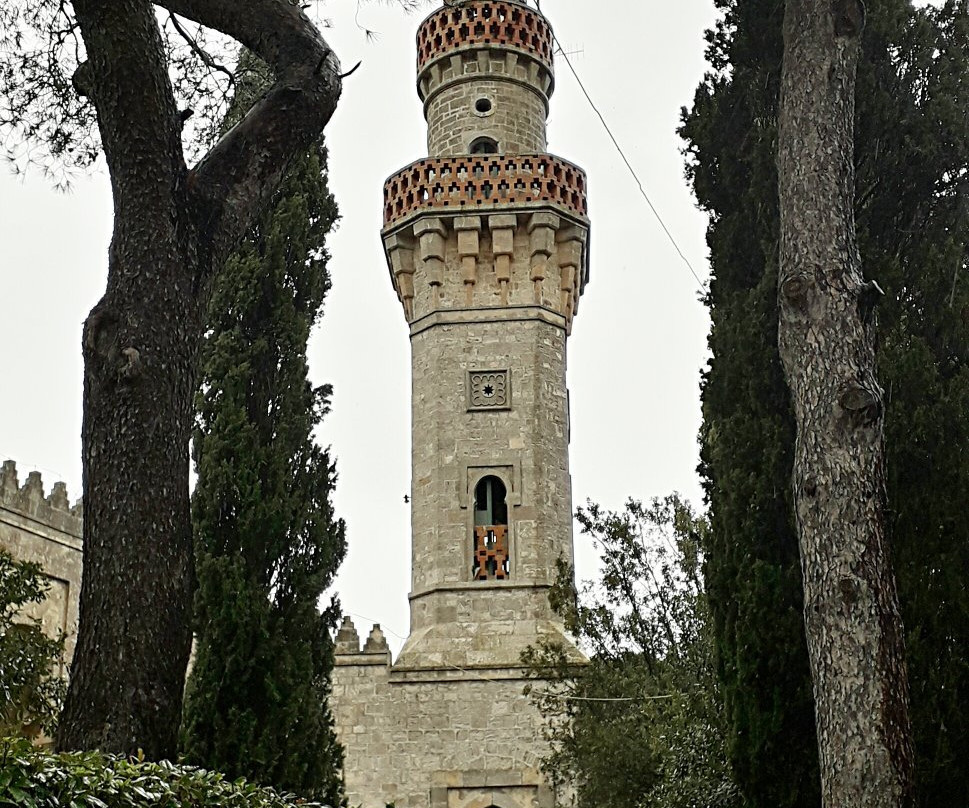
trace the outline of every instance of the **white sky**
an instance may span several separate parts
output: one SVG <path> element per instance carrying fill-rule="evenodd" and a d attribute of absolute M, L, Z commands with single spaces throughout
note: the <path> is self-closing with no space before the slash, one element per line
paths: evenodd
<path fill-rule="evenodd" d="M 391 6 L 365 5 L 359 21 L 381 35 L 369 45 L 354 22 L 354 0 L 328 0 L 321 12 L 335 24 L 326 34 L 347 69 L 362 58 L 363 66 L 346 81 L 342 102 L 326 131 L 330 153 L 330 181 L 341 208 L 341 227 L 330 239 L 333 286 L 320 328 L 309 346 L 312 380 L 334 384 L 333 410 L 319 434 L 337 459 L 339 475 L 334 504 L 348 524 L 349 553 L 336 586 L 344 607 L 363 634 L 374 619 L 382 624 L 395 649 L 407 631 L 410 552 L 409 510 L 403 499 L 410 489 L 409 345 L 403 314 L 394 295 L 380 244 L 382 182 L 390 173 L 426 155 L 425 126 L 415 87 L 415 31 L 426 11 L 408 17 Z M 591 281 L 581 303 L 569 349 L 572 439 L 571 464 L 575 505 L 591 499 L 617 509 L 627 497 L 648 498 L 678 490 L 698 505 L 699 373 L 705 362 L 708 319 L 695 281 L 668 241 L 560 56 L 548 130 L 549 150 L 582 166 L 588 172 L 591 225 Z M 81 323 L 104 289 L 112 210 L 105 171 L 78 179 L 68 194 L 54 192 L 39 174 L 21 180 L 0 166 L 0 459 L 16 459 L 22 484 L 29 470 L 42 470 L 47 490 L 57 479 L 67 481 L 72 498 L 80 495 Z M 703 281 L 708 275 L 703 217 L 696 209 L 683 177 L 682 143 L 675 134 L 681 106 L 689 105 L 705 69 L 703 31 L 716 20 L 712 0 L 601 0 L 543 0 L 543 10 L 678 243 Z M 576 531 L 579 576 L 593 574 L 595 554 Z"/>

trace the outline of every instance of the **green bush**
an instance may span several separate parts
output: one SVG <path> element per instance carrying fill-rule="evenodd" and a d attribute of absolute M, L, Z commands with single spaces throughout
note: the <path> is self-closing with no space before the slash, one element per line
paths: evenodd
<path fill-rule="evenodd" d="M 33 747 L 29 741 L 19 738 L 0 739 L 0 808 L 52 808 L 63 806 L 76 808 L 290 808 L 297 806 L 320 808 L 320 804 L 306 801 L 240 780 L 229 781 L 219 773 L 164 762 L 154 763 L 105 755 L 96 752 L 55 754 Z"/>
<path fill-rule="evenodd" d="M 49 584 L 39 565 L 18 560 L 0 547 L 0 735 L 24 735 L 35 738 L 42 732 L 51 734 L 61 708 L 66 687 L 59 670 L 64 648 L 64 634 L 52 638 L 45 634 L 39 620 L 26 618 L 22 612 L 26 606 L 44 601 Z"/>

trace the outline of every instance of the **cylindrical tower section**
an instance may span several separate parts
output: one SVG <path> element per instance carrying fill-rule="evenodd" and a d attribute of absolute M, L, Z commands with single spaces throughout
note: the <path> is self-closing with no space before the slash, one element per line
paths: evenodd
<path fill-rule="evenodd" d="M 418 88 L 428 126 L 428 154 L 434 158 L 475 154 L 532 154 L 546 151 L 546 122 L 553 86 L 553 35 L 547 20 L 539 12 L 515 0 L 474 0 L 436 11 L 421 24 L 418 33 Z"/>

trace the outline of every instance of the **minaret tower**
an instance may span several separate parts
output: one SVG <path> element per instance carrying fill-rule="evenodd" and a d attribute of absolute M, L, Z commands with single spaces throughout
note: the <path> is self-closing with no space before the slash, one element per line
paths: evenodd
<path fill-rule="evenodd" d="M 568 396 L 566 386 L 566 340 L 587 278 L 588 226 L 584 172 L 573 164 L 546 153 L 546 120 L 553 86 L 551 29 L 543 15 L 521 2 L 470 0 L 441 8 L 424 21 L 418 32 L 418 88 L 427 121 L 429 155 L 393 175 L 385 184 L 383 240 L 393 281 L 409 324 L 412 349 L 412 559 L 411 634 L 395 667 L 459 666 L 463 668 L 517 666 L 521 650 L 539 636 L 560 630 L 546 600 L 559 557 L 572 558 Z"/>
<path fill-rule="evenodd" d="M 523 692 L 522 650 L 542 638 L 559 640 L 581 661 L 547 602 L 559 559 L 572 560 L 572 535 L 566 342 L 588 275 L 588 228 L 584 172 L 546 151 L 546 122 L 553 85 L 551 28 L 543 15 L 520 0 L 452 0 L 426 18 L 418 31 L 418 88 L 427 121 L 429 155 L 396 173 L 385 182 L 383 242 L 392 280 L 409 326 L 412 354 L 412 574 L 410 635 L 393 665 L 383 632 L 376 626 L 362 648 L 353 622 L 346 617 L 337 638 L 332 703 L 337 732 L 346 750 L 345 775 L 349 804 L 375 808 L 552 808 L 555 795 L 539 769 L 546 750 L 540 714 Z"/>

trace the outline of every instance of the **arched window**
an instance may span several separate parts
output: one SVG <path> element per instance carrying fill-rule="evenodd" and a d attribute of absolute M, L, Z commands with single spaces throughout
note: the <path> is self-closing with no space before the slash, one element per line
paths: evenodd
<path fill-rule="evenodd" d="M 507 525 L 506 487 L 498 477 L 489 475 L 480 480 L 475 489 L 475 526 Z"/>
<path fill-rule="evenodd" d="M 504 580 L 509 577 L 508 526 L 508 515 L 506 499 L 506 486 L 498 477 L 490 475 L 482 478 L 475 487 L 474 498 L 474 524 L 472 578 L 476 580 Z"/>
<path fill-rule="evenodd" d="M 492 138 L 486 137 L 478 137 L 470 145 L 470 153 L 474 155 L 481 154 L 498 154 L 498 142 Z"/>

